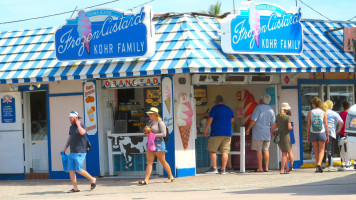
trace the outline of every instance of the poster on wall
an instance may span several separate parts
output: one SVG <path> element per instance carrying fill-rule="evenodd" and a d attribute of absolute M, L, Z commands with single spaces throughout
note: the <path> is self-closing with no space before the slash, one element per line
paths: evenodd
<path fill-rule="evenodd" d="M 275 87 L 268 87 L 265 89 L 266 91 L 265 93 L 269 95 L 270 95 L 271 99 L 269 105 L 274 105 L 276 104 L 276 100 L 274 99 L 276 99 L 275 92 Z"/>
<path fill-rule="evenodd" d="M 207 96 L 207 86 L 205 85 L 198 86 L 194 85 L 194 97 L 196 101 L 196 105 L 199 106 L 204 106 L 206 105 L 208 101 Z"/>
<path fill-rule="evenodd" d="M 239 90 L 236 94 L 237 104 L 236 112 L 237 118 L 241 119 L 241 124 L 246 127 L 249 125 L 251 120 L 252 114 L 254 110 L 258 105 L 253 94 L 249 91 L 244 89 L 243 90 Z"/>
<path fill-rule="evenodd" d="M 144 88 L 145 104 L 145 108 L 150 109 L 152 107 L 157 107 L 157 108 L 161 107 L 161 88 L 159 87 L 155 87 L 153 88 Z"/>
<path fill-rule="evenodd" d="M 173 107 L 172 86 L 173 85 L 171 77 L 164 77 L 162 81 L 162 98 L 163 102 L 162 111 L 163 120 L 165 123 L 168 129 L 170 135 L 173 131 Z"/>
<path fill-rule="evenodd" d="M 182 143 L 185 150 L 188 148 L 190 135 L 191 133 L 192 120 L 193 116 L 193 110 L 191 104 L 191 100 L 187 94 L 185 93 L 181 93 L 179 97 L 176 116 L 177 120 L 177 124 L 180 134 Z"/>
<path fill-rule="evenodd" d="M 114 9 L 91 9 L 79 10 L 77 17 L 66 20 L 66 24 L 55 31 L 55 54 L 57 59 L 61 61 L 93 60 L 100 59 L 126 58 L 131 57 L 151 57 L 155 52 L 155 30 L 152 22 L 153 14 L 151 6 L 144 6 L 136 13 L 129 11 L 125 11 Z"/>
<path fill-rule="evenodd" d="M 303 30 L 301 22 L 301 9 L 297 8 L 287 11 L 275 5 L 266 3 L 256 3 L 253 1 L 244 2 L 237 15 L 232 14 L 223 19 L 221 23 L 221 42 L 222 50 L 226 53 L 237 54 L 235 53 L 248 54 L 263 54 L 286 55 L 297 55 L 301 53 L 303 49 Z"/>
<path fill-rule="evenodd" d="M 10 95 L 7 95 L 2 98 L 1 99 L 1 109 L 2 123 L 15 123 L 16 121 L 15 101 L 15 98 Z"/>
<path fill-rule="evenodd" d="M 89 81 L 84 83 L 83 87 L 84 91 L 84 108 L 85 124 L 87 127 L 87 134 L 89 135 L 93 135 L 97 134 L 98 130 L 97 125 L 97 114 L 96 87 L 94 82 L 93 81 Z"/>
<path fill-rule="evenodd" d="M 354 48 L 354 41 L 356 41 L 356 27 L 344 27 L 344 33 L 343 42 L 344 52 L 353 52 Z"/>

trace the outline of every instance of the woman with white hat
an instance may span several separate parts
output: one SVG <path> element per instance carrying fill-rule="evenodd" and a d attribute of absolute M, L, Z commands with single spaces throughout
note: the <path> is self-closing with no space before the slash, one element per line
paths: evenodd
<path fill-rule="evenodd" d="M 163 138 L 168 134 L 166 130 L 166 126 L 159 114 L 159 110 L 157 108 L 153 107 L 148 111 L 146 112 L 150 119 L 150 123 L 145 128 L 144 133 L 147 137 L 151 131 L 153 133 L 155 134 L 155 139 L 154 141 L 156 149 L 154 152 L 147 149 L 146 154 L 147 161 L 146 174 L 145 179 L 139 181 L 139 184 L 143 185 L 147 185 L 150 176 L 152 171 L 152 167 L 154 160 L 156 156 L 163 166 L 166 171 L 168 175 L 168 179 L 164 182 L 169 183 L 174 182 L 174 178 L 172 174 L 171 169 L 165 158 L 166 148 L 165 143 Z"/>
<path fill-rule="evenodd" d="M 280 139 L 278 142 L 278 145 L 282 153 L 281 165 L 280 174 L 287 174 L 289 173 L 288 162 L 288 154 L 291 149 L 292 143 L 291 145 L 290 135 L 290 131 L 293 128 L 291 122 L 291 116 L 290 116 L 286 114 L 291 108 L 288 103 L 285 102 L 281 104 L 281 109 L 280 113 L 276 118 L 276 122 L 273 126 L 273 127 L 272 131 L 274 128 L 278 128 L 278 132 Z"/>

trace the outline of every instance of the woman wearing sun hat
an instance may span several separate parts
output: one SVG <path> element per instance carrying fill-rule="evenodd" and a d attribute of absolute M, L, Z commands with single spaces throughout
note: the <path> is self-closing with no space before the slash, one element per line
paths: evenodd
<path fill-rule="evenodd" d="M 166 148 L 165 143 L 163 139 L 168 133 L 166 131 L 166 126 L 159 114 L 159 110 L 157 108 L 153 107 L 148 111 L 146 112 L 150 119 L 150 121 L 144 130 L 144 133 L 147 137 L 151 131 L 153 133 L 155 134 L 155 138 L 154 142 L 157 149 L 153 152 L 148 150 L 146 152 L 147 163 L 145 180 L 139 180 L 139 184 L 143 185 L 147 185 L 150 176 L 152 171 L 152 167 L 155 157 L 156 156 L 163 166 L 168 175 L 168 179 L 164 182 L 168 183 L 172 182 L 175 180 L 172 174 L 171 169 L 169 165 L 166 161 L 165 158 Z"/>
<path fill-rule="evenodd" d="M 278 128 L 278 132 L 280 136 L 280 141 L 279 139 L 278 145 L 282 153 L 281 166 L 280 174 L 287 174 L 289 173 L 288 164 L 288 159 L 287 157 L 292 145 L 291 146 L 290 134 L 290 130 L 292 130 L 291 120 L 291 116 L 290 116 L 286 114 L 291 108 L 288 103 L 285 102 L 281 104 L 281 110 L 279 114 L 276 118 L 276 122 L 273 126 L 273 128 Z"/>

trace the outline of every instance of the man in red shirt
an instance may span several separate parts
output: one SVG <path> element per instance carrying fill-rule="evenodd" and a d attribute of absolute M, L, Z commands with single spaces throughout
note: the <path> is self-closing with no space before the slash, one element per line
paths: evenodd
<path fill-rule="evenodd" d="M 342 128 L 340 132 L 340 137 L 345 137 L 345 128 L 346 118 L 350 107 L 350 103 L 348 101 L 344 101 L 343 100 L 342 105 L 344 109 L 344 111 L 340 113 L 340 117 L 341 117 L 344 123 Z"/>

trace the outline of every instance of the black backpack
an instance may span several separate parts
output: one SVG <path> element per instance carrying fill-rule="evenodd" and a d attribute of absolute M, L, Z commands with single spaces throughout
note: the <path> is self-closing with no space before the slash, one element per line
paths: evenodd
<path fill-rule="evenodd" d="M 91 144 L 88 137 L 87 138 L 87 134 L 85 134 L 86 142 L 86 152 L 89 153 L 90 153 L 91 149 Z"/>

